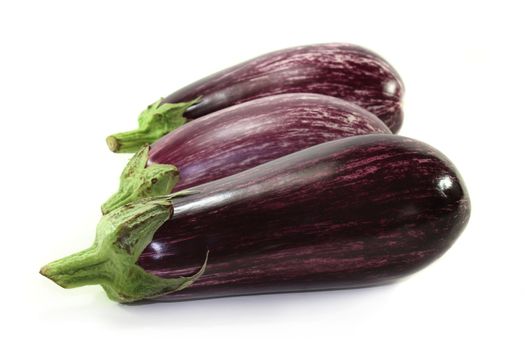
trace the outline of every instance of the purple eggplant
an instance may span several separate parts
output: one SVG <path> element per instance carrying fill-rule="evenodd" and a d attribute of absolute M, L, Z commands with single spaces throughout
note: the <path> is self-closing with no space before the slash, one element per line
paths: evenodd
<path fill-rule="evenodd" d="M 450 248 L 467 224 L 470 213 L 470 203 L 466 188 L 457 170 L 445 156 L 426 144 L 402 136 L 374 134 L 335 140 L 300 151 L 237 174 L 201 185 L 167 196 L 140 201 L 120 208 L 103 217 L 97 228 L 97 237 L 92 248 L 48 264 L 40 272 L 64 288 L 93 284 L 101 284 L 111 299 L 124 303 L 142 300 L 177 300 L 236 295 L 361 287 L 388 283 L 421 269 L 439 257 Z"/>
<path fill-rule="evenodd" d="M 320 143 L 351 136 L 375 133 L 390 133 L 388 127 L 371 113 L 352 103 L 336 98 L 324 95 L 295 93 L 270 96 L 258 99 L 217 111 L 173 131 L 152 145 L 151 150 L 143 148 L 134 156 L 122 173 L 119 190 L 102 207 L 102 212 L 107 213 L 122 205 L 141 198 L 167 194 L 234 174 L 280 157 Z"/>
<path fill-rule="evenodd" d="M 374 53 L 358 46 L 347 44 L 321 44 L 290 48 L 266 54 L 224 70 L 191 84 L 152 104 L 139 117 L 139 128 L 133 131 L 115 134 L 107 138 L 108 147 L 115 152 L 135 152 L 143 145 L 152 143 L 165 134 L 189 121 L 227 107 L 265 96 L 287 93 L 316 93 L 341 98 L 357 104 L 375 114 L 395 133 L 400 129 L 403 117 L 401 102 L 404 91 L 404 86 L 398 74 L 390 64 Z"/>

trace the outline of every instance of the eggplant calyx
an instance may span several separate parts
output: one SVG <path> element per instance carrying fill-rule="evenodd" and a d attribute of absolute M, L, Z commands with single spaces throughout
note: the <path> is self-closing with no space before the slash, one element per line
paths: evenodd
<path fill-rule="evenodd" d="M 153 298 L 180 290 L 190 285 L 203 274 L 206 267 L 207 257 L 199 271 L 192 276 L 172 278 L 162 278 L 147 272 L 136 263 L 141 253 L 152 240 L 154 234 L 163 223 L 170 219 L 173 210 L 170 199 L 178 195 L 174 194 L 153 199 L 141 201 L 117 209 L 102 218 L 97 227 L 96 239 L 92 247 L 80 252 L 50 263 L 41 269 L 40 273 L 64 288 L 73 288 L 88 285 L 100 284 L 112 300 L 124 303 Z"/>
<path fill-rule="evenodd" d="M 188 102 L 174 103 L 162 103 L 162 98 L 150 105 L 140 114 L 138 121 L 139 127 L 131 131 L 114 134 L 106 138 L 107 145 L 112 152 L 121 153 L 129 153 L 136 152 L 138 149 L 146 144 L 150 144 L 154 142 L 171 131 L 186 123 L 186 119 L 183 115 L 186 110 L 191 106 L 197 103 L 201 99 L 196 99 Z"/>
<path fill-rule="evenodd" d="M 149 146 L 143 146 L 130 160 L 120 176 L 120 182 L 118 191 L 114 194 L 102 205 L 101 209 L 103 214 L 107 214 L 115 209 L 124 205 L 140 199 L 165 195 L 171 193 L 179 178 L 179 173 L 177 168 L 173 165 L 155 164 L 147 165 L 149 150 Z"/>

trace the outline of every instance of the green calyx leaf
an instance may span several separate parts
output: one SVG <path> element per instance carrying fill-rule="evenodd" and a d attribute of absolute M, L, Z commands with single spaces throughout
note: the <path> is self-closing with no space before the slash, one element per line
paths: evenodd
<path fill-rule="evenodd" d="M 143 146 L 131 159 L 121 174 L 119 187 L 118 191 L 109 198 L 102 206 L 102 213 L 106 214 L 124 205 L 140 199 L 170 194 L 178 180 L 179 173 L 176 167 L 172 165 L 154 164 L 147 166 L 149 149 L 149 146 Z"/>
<path fill-rule="evenodd" d="M 92 247 L 80 252 L 50 263 L 41 269 L 40 273 L 64 288 L 72 288 L 86 285 L 101 284 L 110 299 L 123 303 L 127 303 L 145 299 L 150 299 L 186 288 L 203 274 L 207 263 L 207 256 L 200 270 L 191 277 L 162 278 L 149 273 L 136 264 L 141 253 L 150 242 L 158 228 L 171 217 L 172 213 L 171 199 L 178 196 L 188 195 L 187 191 L 139 202 L 119 208 L 102 218 L 97 227 L 96 239 Z"/>
<path fill-rule="evenodd" d="M 111 151 L 118 153 L 130 153 L 135 152 L 142 146 L 151 144 L 171 131 L 186 123 L 186 118 L 183 117 L 184 112 L 191 106 L 200 101 L 200 97 L 192 101 L 172 104 L 173 103 L 162 103 L 163 99 L 160 99 L 146 108 L 140 115 L 138 120 L 139 126 L 136 130 L 114 134 L 106 138 L 107 145 Z"/>

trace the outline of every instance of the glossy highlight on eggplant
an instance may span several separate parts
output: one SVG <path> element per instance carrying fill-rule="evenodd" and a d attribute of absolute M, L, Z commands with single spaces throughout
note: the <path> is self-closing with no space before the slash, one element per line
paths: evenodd
<path fill-rule="evenodd" d="M 132 159 L 122 174 L 119 190 L 102 207 L 102 212 L 107 213 L 116 208 L 141 198 L 168 194 L 234 174 L 317 144 L 345 137 L 377 133 L 391 133 L 387 126 L 371 113 L 356 105 L 338 98 L 317 94 L 293 93 L 265 97 L 217 111 L 205 117 L 200 118 L 173 131 L 152 145 L 150 150 L 144 149 L 138 152 Z"/>
<path fill-rule="evenodd" d="M 287 93 L 316 93 L 340 98 L 354 103 L 368 110 L 377 116 L 395 133 L 400 129 L 403 118 L 401 102 L 404 92 L 404 87 L 400 77 L 393 67 L 377 54 L 356 45 L 338 43 L 295 47 L 269 53 L 229 68 L 202 79 L 179 90 L 149 106 L 139 117 L 139 128 L 133 131 L 112 135 L 107 140 L 109 148 L 115 152 L 133 152 L 146 143 L 150 144 L 165 134 L 187 122 L 224 108 L 258 98 L 273 95 Z"/>
<path fill-rule="evenodd" d="M 147 200 L 122 207 L 105 216 L 97 229 L 97 238 L 92 248 L 46 265 L 40 272 L 65 288 L 101 283 L 111 299 L 121 302 L 144 300 L 183 300 L 213 297 L 265 293 L 306 291 L 371 286 L 390 282 L 413 273 L 428 265 L 448 250 L 466 226 L 470 213 L 470 202 L 465 185 L 454 165 L 440 152 L 424 143 L 401 136 L 375 134 L 341 139 L 314 146 L 231 176 L 190 188 L 172 195 Z"/>

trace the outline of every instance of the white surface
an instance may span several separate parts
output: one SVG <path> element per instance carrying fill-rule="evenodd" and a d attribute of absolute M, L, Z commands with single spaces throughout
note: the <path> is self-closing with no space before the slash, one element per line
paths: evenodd
<path fill-rule="evenodd" d="M 523 165 L 524 87 L 523 11 L 506 1 L 429 3 L 324 1 L 291 3 L 282 0 L 233 4 L 223 1 L 147 1 L 141 6 L 127 2 L 17 1 L 0 2 L 0 111 L 4 159 L 1 167 L 2 205 L 1 296 L 2 343 L 4 348 L 81 349 L 85 348 L 156 349 L 206 348 L 211 349 L 328 348 L 427 349 L 480 348 L 523 349 L 525 250 Z M 380 53 L 398 69 L 406 84 L 405 121 L 401 134 L 424 140 L 447 154 L 462 172 L 474 204 L 470 224 L 455 246 L 438 262 L 401 283 L 379 288 L 331 292 L 247 297 L 130 307 L 110 303 L 99 286 L 64 291 L 37 274 L 42 264 L 88 246 L 92 241 L 101 203 L 113 190 L 128 156 L 109 153 L 103 140 L 107 134 L 135 127 L 137 114 L 148 104 L 198 78 L 257 55 L 293 45 L 336 41 L 357 43 Z"/>

